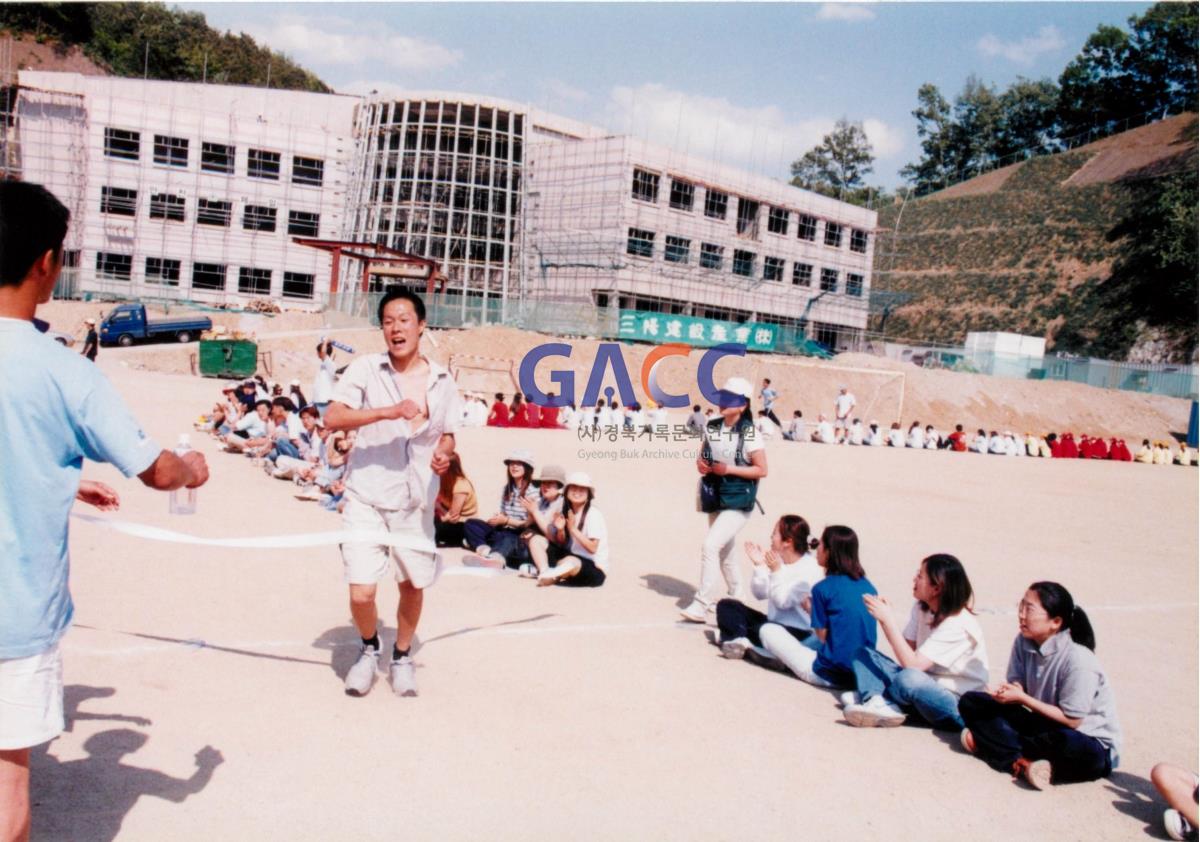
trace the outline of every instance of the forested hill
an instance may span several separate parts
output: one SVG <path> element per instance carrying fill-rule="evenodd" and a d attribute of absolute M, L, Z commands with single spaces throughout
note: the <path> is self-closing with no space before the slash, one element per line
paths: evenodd
<path fill-rule="evenodd" d="M 320 78 L 244 34 L 222 33 L 208 26 L 204 15 L 152 3 L 6 3 L 0 4 L 0 28 L 22 43 L 31 41 L 54 48 L 53 57 L 43 51 L 13 50 L 13 56 L 19 63 L 21 55 L 32 53 L 38 57 L 37 70 L 81 70 L 70 61 L 79 52 L 111 75 L 177 81 L 202 81 L 224 84 L 265 85 L 275 88 L 321 92 L 332 91 Z"/>
<path fill-rule="evenodd" d="M 1186 113 L 1065 152 L 1031 159 L 880 211 L 873 290 L 904 294 L 887 313 L 874 315 L 872 328 L 897 338 L 958 345 L 969 331 L 1009 331 L 1046 337 L 1053 349 L 1116 359 L 1188 363 L 1195 358 L 1197 338 L 1197 115 Z"/>

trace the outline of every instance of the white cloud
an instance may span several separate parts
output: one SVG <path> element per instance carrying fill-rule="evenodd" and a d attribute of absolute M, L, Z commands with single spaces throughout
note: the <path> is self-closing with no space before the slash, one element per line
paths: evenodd
<path fill-rule="evenodd" d="M 1067 44 L 1058 29 L 1051 24 L 1040 28 L 1036 35 L 1029 36 L 1013 41 L 1003 41 L 996 36 L 989 33 L 978 40 L 977 49 L 986 56 L 993 57 L 1000 56 L 1018 64 L 1029 65 L 1041 54 L 1057 52 Z"/>
<path fill-rule="evenodd" d="M 820 20 L 851 22 L 859 22 L 875 19 L 875 12 L 862 3 L 824 3 L 818 9 L 816 17 Z"/>
<path fill-rule="evenodd" d="M 604 122 L 611 131 L 630 134 L 683 152 L 773 177 L 782 177 L 789 173 L 789 164 L 818 143 L 833 128 L 837 117 L 821 115 L 798 120 L 776 106 L 747 107 L 720 98 L 689 94 L 669 89 L 660 84 L 649 83 L 636 87 L 614 87 L 604 108 Z M 905 138 L 900 130 L 877 118 L 865 118 L 862 123 L 878 160 L 903 152 Z"/>
<path fill-rule="evenodd" d="M 392 32 L 387 26 L 377 22 L 327 17 L 281 16 L 273 21 L 254 24 L 245 31 L 256 40 L 305 64 L 322 66 L 380 64 L 390 69 L 409 72 L 443 70 L 462 61 L 463 53 L 433 41 Z"/>

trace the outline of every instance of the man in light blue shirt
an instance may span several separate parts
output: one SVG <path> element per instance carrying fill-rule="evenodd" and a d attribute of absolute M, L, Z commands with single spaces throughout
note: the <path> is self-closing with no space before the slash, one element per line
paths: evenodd
<path fill-rule="evenodd" d="M 181 458 L 158 447 L 140 428 L 111 384 L 88 359 L 67 351 L 35 327 L 36 307 L 50 298 L 62 264 L 62 246 L 70 216 L 66 208 L 45 189 L 29 183 L 0 181 L 0 385 L 0 516 L 0 839 L 26 839 L 29 832 L 29 748 L 52 739 L 63 729 L 62 666 L 57 644 L 71 621 L 73 607 L 68 587 L 68 516 L 76 498 L 107 510 L 119 506 L 117 493 L 100 482 L 80 482 L 83 459 L 112 463 L 127 477 L 137 476 L 148 487 L 163 490 L 203 485 L 209 474 L 202 454 L 192 452 Z"/>

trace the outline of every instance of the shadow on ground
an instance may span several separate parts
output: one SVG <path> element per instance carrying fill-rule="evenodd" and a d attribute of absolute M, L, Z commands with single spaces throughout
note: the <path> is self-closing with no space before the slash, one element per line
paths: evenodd
<path fill-rule="evenodd" d="M 694 585 L 671 576 L 656 574 L 650 574 L 640 577 L 645 583 L 645 587 L 661 595 L 675 599 L 677 607 L 684 607 L 694 596 L 696 589 Z"/>

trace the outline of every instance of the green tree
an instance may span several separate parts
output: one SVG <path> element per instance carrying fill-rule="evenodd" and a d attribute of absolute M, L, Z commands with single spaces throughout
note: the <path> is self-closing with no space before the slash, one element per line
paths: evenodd
<path fill-rule="evenodd" d="M 1050 79 L 1032 80 L 1019 77 L 1000 97 L 1002 123 L 993 152 L 1002 163 L 1056 151 L 1059 147 L 1057 140 L 1057 122 L 1058 88 Z"/>
<path fill-rule="evenodd" d="M 844 118 L 837 121 L 833 130 L 822 139 L 820 143 L 791 164 L 792 185 L 844 200 L 860 196 L 865 187 L 864 177 L 873 171 L 873 150 L 860 122 L 850 122 Z"/>
<path fill-rule="evenodd" d="M 957 176 L 956 180 L 961 180 L 989 169 L 995 165 L 1003 121 L 1001 103 L 993 88 L 972 75 L 967 78 L 963 91 L 955 98 L 953 124 L 950 132 L 949 157 L 953 169 L 951 175 Z"/>
<path fill-rule="evenodd" d="M 918 107 L 912 113 L 916 119 L 918 136 L 921 140 L 922 156 L 918 163 L 906 165 L 899 174 L 912 184 L 916 195 L 922 195 L 949 186 L 952 167 L 950 156 L 951 130 L 953 125 L 950 103 L 944 98 L 937 86 L 931 83 L 925 83 L 918 90 Z"/>
<path fill-rule="evenodd" d="M 1146 110 L 1160 110 L 1171 113 L 1197 110 L 1197 61 L 1198 5 L 1190 3 L 1156 3 L 1141 18 L 1130 18 L 1132 33 L 1129 44 L 1129 68 L 1139 104 Z"/>

